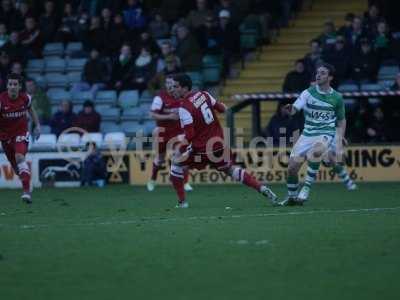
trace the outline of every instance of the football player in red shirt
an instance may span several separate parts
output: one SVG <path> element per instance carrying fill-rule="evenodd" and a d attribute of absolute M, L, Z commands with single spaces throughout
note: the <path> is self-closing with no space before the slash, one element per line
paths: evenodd
<path fill-rule="evenodd" d="M 30 169 L 26 161 L 25 157 L 28 151 L 29 138 L 28 119 L 29 114 L 34 124 L 33 138 L 36 139 L 40 137 L 40 124 L 36 113 L 31 106 L 31 97 L 24 92 L 21 92 L 23 81 L 21 76 L 16 74 L 10 74 L 7 79 L 7 91 L 0 94 L 0 140 L 6 156 L 16 174 L 18 174 L 22 183 L 23 191 L 21 199 L 27 203 L 31 203 L 31 174 Z"/>
<path fill-rule="evenodd" d="M 192 84 L 190 77 L 185 74 L 178 74 L 173 76 L 174 84 L 173 92 L 176 98 L 181 99 L 181 106 L 179 109 L 179 117 L 184 133 L 185 141 L 176 152 L 172 160 L 170 176 L 173 185 L 178 195 L 178 203 L 177 208 L 188 208 L 188 203 L 186 202 L 185 193 L 183 187 L 183 175 L 186 169 L 194 168 L 199 170 L 204 169 L 207 165 L 231 176 L 234 180 L 242 183 L 254 189 L 270 199 L 273 205 L 277 204 L 277 196 L 265 185 L 259 182 L 244 169 L 233 165 L 231 151 L 224 138 L 223 130 L 215 112 L 224 113 L 227 108 L 223 103 L 219 102 L 206 92 L 191 92 Z"/>
<path fill-rule="evenodd" d="M 156 154 L 155 158 L 153 162 L 151 179 L 147 183 L 147 187 L 148 191 L 153 191 L 155 187 L 155 183 L 157 178 L 158 172 L 161 167 L 165 162 L 166 151 L 168 147 L 174 147 L 178 142 L 179 136 L 182 136 L 183 132 L 179 120 L 178 110 L 181 102 L 172 96 L 174 82 L 171 77 L 167 77 L 165 81 L 165 90 L 162 90 L 153 100 L 150 114 L 157 123 L 157 127 L 153 135 Z M 188 171 L 186 171 L 184 175 L 184 187 L 185 191 L 192 191 L 193 189 L 188 182 Z"/>

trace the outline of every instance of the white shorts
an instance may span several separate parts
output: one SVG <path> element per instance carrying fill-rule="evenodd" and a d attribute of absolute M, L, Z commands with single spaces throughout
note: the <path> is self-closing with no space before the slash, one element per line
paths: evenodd
<path fill-rule="evenodd" d="M 310 151 L 314 148 L 315 144 L 320 143 L 324 145 L 325 149 L 331 151 L 331 146 L 332 142 L 335 138 L 329 135 L 312 136 L 312 137 L 301 135 L 293 147 L 291 152 L 290 157 L 307 157 L 310 153 L 311 155 Z"/>

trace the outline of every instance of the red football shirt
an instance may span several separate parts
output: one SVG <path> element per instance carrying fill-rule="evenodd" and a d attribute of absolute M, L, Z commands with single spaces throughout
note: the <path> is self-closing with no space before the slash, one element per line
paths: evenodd
<path fill-rule="evenodd" d="M 160 114 L 168 114 L 174 110 L 178 111 L 181 101 L 176 99 L 165 91 L 161 91 L 158 96 L 154 97 L 151 109 L 152 112 Z M 172 136 L 176 136 L 182 133 L 182 131 L 179 120 L 167 120 L 163 121 L 157 121 L 157 126 L 165 129 L 165 135 Z"/>
<path fill-rule="evenodd" d="M 25 136 L 28 132 L 28 110 L 31 105 L 31 98 L 28 94 L 24 93 L 20 93 L 18 97 L 15 99 L 10 98 L 7 91 L 0 94 L 0 140 L 7 140 L 17 136 L 23 135 Z"/>
<path fill-rule="evenodd" d="M 184 128 L 185 134 L 191 145 L 193 152 L 202 153 L 219 150 L 224 148 L 224 137 L 223 130 L 217 117 L 216 112 L 214 107 L 217 103 L 216 99 L 212 97 L 209 93 L 204 91 L 202 92 L 194 92 L 189 94 L 182 100 L 179 112 L 180 120 L 182 128 Z M 187 136 L 190 131 L 192 136 Z"/>

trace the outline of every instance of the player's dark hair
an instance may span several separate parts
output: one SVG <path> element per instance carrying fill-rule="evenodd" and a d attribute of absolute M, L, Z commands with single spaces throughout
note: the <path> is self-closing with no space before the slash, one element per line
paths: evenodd
<path fill-rule="evenodd" d="M 172 76 L 172 79 L 177 82 L 178 82 L 181 87 L 185 87 L 190 91 L 192 88 L 192 82 L 191 77 L 184 73 L 180 73 Z"/>
<path fill-rule="evenodd" d="M 21 75 L 14 73 L 10 73 L 7 77 L 7 81 L 10 80 L 18 80 L 19 84 L 22 85 L 23 83 L 23 77 Z"/>
<path fill-rule="evenodd" d="M 329 73 L 329 76 L 334 76 L 335 72 L 335 70 L 334 66 L 328 63 L 322 63 L 318 65 L 316 69 L 321 68 L 319 67 L 323 67 L 327 69 Z"/>

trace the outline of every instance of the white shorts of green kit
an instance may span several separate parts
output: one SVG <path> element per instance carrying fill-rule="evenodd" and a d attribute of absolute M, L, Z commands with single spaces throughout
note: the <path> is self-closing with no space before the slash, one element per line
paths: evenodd
<path fill-rule="evenodd" d="M 307 157 L 311 152 L 316 144 L 323 144 L 326 150 L 327 151 L 331 151 L 336 149 L 336 145 L 334 149 L 333 150 L 332 146 L 334 139 L 334 137 L 329 135 L 309 136 L 300 135 L 299 139 L 297 141 L 293 147 L 291 152 L 290 157 Z"/>

